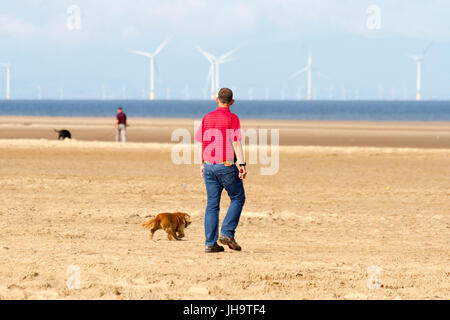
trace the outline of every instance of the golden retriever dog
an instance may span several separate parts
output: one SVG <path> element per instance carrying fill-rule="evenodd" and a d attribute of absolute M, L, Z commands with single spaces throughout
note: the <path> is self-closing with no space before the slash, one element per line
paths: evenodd
<path fill-rule="evenodd" d="M 177 240 L 181 240 L 185 236 L 184 229 L 188 227 L 191 223 L 191 217 L 185 213 L 178 212 L 176 213 L 162 213 L 156 216 L 156 218 L 152 220 L 145 221 L 141 224 L 144 228 L 150 230 L 150 240 L 152 240 L 154 234 L 157 230 L 162 229 L 167 233 L 168 238 L 170 241 Z"/>

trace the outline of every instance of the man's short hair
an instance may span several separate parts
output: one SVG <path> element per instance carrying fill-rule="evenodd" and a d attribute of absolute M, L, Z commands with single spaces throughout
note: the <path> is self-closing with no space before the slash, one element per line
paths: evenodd
<path fill-rule="evenodd" d="M 123 108 L 122 107 L 118 107 L 118 110 L 122 110 L 123 112 Z"/>
<path fill-rule="evenodd" d="M 233 99 L 233 91 L 230 89 L 226 88 L 222 88 L 219 92 L 218 97 L 219 101 L 224 104 L 228 104 L 227 105 L 231 103 Z"/>

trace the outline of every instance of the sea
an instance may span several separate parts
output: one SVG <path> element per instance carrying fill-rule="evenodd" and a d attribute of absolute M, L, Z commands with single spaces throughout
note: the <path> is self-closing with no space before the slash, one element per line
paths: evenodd
<path fill-rule="evenodd" d="M 450 121 L 450 101 L 347 101 L 237 101 L 232 107 L 232 112 L 236 113 L 241 119 L 304 120 L 359 121 Z M 34 116 L 67 117 L 110 117 L 115 116 L 117 108 L 121 105 L 128 117 L 157 118 L 190 118 L 197 119 L 216 108 L 215 101 L 199 100 L 163 100 L 155 101 L 133 100 L 0 100 L 0 116 Z"/>

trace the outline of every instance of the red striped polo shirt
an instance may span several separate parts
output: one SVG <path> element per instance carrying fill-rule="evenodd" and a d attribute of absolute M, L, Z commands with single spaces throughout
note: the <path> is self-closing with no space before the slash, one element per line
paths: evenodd
<path fill-rule="evenodd" d="M 226 161 L 234 162 L 235 154 L 232 144 L 232 142 L 241 141 L 241 133 L 240 120 L 235 114 L 231 113 L 229 109 L 224 107 L 219 107 L 214 111 L 206 115 L 203 119 L 202 124 L 196 133 L 195 140 L 202 143 L 202 160 L 209 163 L 214 164 L 222 163 Z"/>

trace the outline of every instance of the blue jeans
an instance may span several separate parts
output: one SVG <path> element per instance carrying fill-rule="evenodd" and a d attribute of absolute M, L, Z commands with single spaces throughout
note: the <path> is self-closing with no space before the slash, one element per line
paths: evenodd
<path fill-rule="evenodd" d="M 204 177 L 207 194 L 207 206 L 205 214 L 205 225 L 206 245 L 210 246 L 215 244 L 218 239 L 220 202 L 223 189 L 227 191 L 231 201 L 227 214 L 223 222 L 221 230 L 221 235 L 234 238 L 236 228 L 237 228 L 245 201 L 245 194 L 243 182 L 239 177 L 239 170 L 235 165 L 229 166 L 222 164 L 204 164 Z"/>

